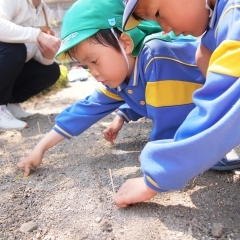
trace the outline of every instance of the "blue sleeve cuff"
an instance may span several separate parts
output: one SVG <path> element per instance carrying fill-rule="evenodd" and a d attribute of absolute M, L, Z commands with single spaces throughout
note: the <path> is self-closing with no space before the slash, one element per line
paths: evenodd
<path fill-rule="evenodd" d="M 120 110 L 119 109 L 116 113 L 117 115 L 121 117 L 124 121 L 124 122 L 128 123 L 132 120 L 130 119 L 129 119 L 127 115 Z"/>
<path fill-rule="evenodd" d="M 164 190 L 160 188 L 154 180 L 152 180 L 150 176 L 145 175 L 143 176 L 144 180 L 144 181 L 148 187 L 158 192 L 166 192 L 169 190 Z"/>
<path fill-rule="evenodd" d="M 57 125 L 56 124 L 53 128 L 53 130 L 54 130 L 62 136 L 68 139 L 71 139 L 72 137 L 72 135 L 71 135 L 62 129 Z"/>

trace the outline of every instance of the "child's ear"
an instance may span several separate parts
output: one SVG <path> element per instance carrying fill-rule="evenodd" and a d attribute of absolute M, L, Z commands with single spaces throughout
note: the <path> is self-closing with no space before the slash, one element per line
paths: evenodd
<path fill-rule="evenodd" d="M 126 53 L 127 54 L 131 54 L 133 49 L 133 44 L 132 40 L 127 34 L 123 33 L 122 33 L 119 39 L 119 40 L 123 47 Z"/>

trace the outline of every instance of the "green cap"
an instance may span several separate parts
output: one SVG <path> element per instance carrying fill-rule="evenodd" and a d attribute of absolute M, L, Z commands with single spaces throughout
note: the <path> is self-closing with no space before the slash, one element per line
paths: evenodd
<path fill-rule="evenodd" d="M 63 19 L 61 34 L 62 43 L 60 48 L 55 57 L 59 60 L 64 60 L 68 58 L 66 51 L 77 45 L 83 41 L 97 33 L 99 30 L 104 29 L 117 28 L 122 32 L 122 19 L 124 10 L 124 6 L 122 0 L 79 0 L 73 4 L 66 13 Z M 147 35 L 158 32 L 162 31 L 161 27 L 155 22 L 151 21 L 142 21 L 137 27 L 131 30 L 124 32 L 132 39 L 133 45 L 132 56 L 137 56 L 139 53 L 144 43 L 144 39 Z"/>

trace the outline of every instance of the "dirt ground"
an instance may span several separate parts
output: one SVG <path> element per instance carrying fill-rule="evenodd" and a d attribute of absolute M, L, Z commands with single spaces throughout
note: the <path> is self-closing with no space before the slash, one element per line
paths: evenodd
<path fill-rule="evenodd" d="M 114 117 L 114 114 L 103 119 L 94 125 L 83 134 L 70 140 L 65 140 L 47 152 L 40 167 L 32 171 L 29 178 L 23 179 L 20 173 L 16 168 L 16 164 L 22 156 L 29 154 L 35 145 L 53 126 L 56 115 L 67 106 L 91 93 L 97 82 L 90 80 L 84 82 L 72 83 L 70 87 L 56 93 L 40 98 L 35 98 L 25 103 L 23 107 L 34 114 L 26 119 L 29 128 L 20 131 L 11 131 L 0 134 L 0 239 L 9 240 L 13 239 L 22 240 L 40 239 L 47 240 L 81 240 L 79 239 L 100 240 L 142 240 L 205 239 L 240 239 L 240 175 L 236 172 L 224 172 L 208 171 L 200 175 L 193 180 L 182 190 L 159 194 L 151 200 L 125 209 L 118 209 L 113 202 L 113 189 L 111 183 L 109 169 L 111 169 L 114 187 L 117 191 L 125 179 L 142 176 L 138 158 L 141 150 L 147 142 L 152 123 L 145 118 L 125 125 L 119 135 L 115 147 L 109 147 L 103 139 L 101 132 Z M 33 227 L 28 232 L 24 232 L 23 225 L 32 223 Z"/>

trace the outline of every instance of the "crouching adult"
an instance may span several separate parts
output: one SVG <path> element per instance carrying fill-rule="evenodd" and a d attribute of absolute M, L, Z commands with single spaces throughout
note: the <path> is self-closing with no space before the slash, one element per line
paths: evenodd
<path fill-rule="evenodd" d="M 0 131 L 15 130 L 20 130 L 27 127 L 27 123 L 19 119 L 27 117 L 31 114 L 22 109 L 20 104 L 54 84 L 60 76 L 60 72 L 58 64 L 54 61 L 54 57 L 60 46 L 60 40 L 54 36 L 54 32 L 51 30 L 49 21 L 51 11 L 42 0 L 15 0 L 14 2 L 7 0 L 1 0 L 0 3 L 0 88 Z"/>

